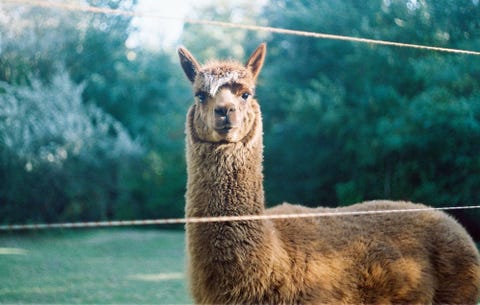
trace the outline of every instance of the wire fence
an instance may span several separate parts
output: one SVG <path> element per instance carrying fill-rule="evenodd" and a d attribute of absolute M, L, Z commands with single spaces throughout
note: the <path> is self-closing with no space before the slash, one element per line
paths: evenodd
<path fill-rule="evenodd" d="M 198 19 L 169 17 L 159 14 L 131 11 L 119 9 L 113 9 L 74 4 L 70 3 L 52 2 L 32 0 L 2 0 L 6 3 L 12 3 L 47 8 L 53 8 L 74 11 L 123 16 L 129 17 L 148 18 L 182 21 L 186 24 L 204 25 L 211 26 L 240 29 L 252 31 L 273 33 L 277 34 L 292 35 L 321 39 L 336 40 L 370 44 L 396 47 L 417 49 L 431 51 L 459 54 L 480 56 L 480 51 L 469 50 L 431 46 L 407 43 L 381 40 L 341 35 L 296 30 L 281 28 L 255 25 Z"/>
<path fill-rule="evenodd" d="M 331 217 L 351 216 L 372 215 L 392 214 L 403 213 L 415 213 L 437 211 L 466 210 L 471 209 L 479 209 L 480 205 L 470 205 L 472 206 L 442 207 L 427 207 L 419 206 L 415 208 L 382 210 L 350 211 L 344 211 L 332 208 L 330 212 L 321 211 L 323 212 L 300 213 L 288 214 L 256 215 L 229 216 L 209 217 L 178 218 L 162 219 L 140 220 L 107 221 L 85 222 L 58 223 L 46 224 L 30 224 L 0 225 L 0 231 L 27 230 L 56 229 L 89 228 L 110 227 L 160 225 L 196 223 L 210 223 L 242 221 L 253 221 L 308 218 Z"/>
<path fill-rule="evenodd" d="M 180 20 L 187 24 L 194 24 L 265 32 L 279 34 L 300 36 L 321 39 L 335 40 L 378 45 L 396 47 L 418 49 L 430 51 L 479 56 L 479 51 L 468 50 L 413 44 L 373 39 L 296 30 L 264 26 L 196 19 L 183 19 L 156 14 L 118 9 L 113 9 L 68 3 L 31 0 L 2 0 L 6 4 L 13 4 L 81 12 L 144 18 L 155 18 L 169 20 Z M 129 220 L 82 222 L 24 224 L 0 225 L 0 231 L 59 229 L 107 227 L 162 225 L 198 223 L 273 220 L 297 218 L 310 218 L 319 217 L 373 215 L 420 212 L 479 209 L 480 205 L 469 205 L 469 206 L 431 207 L 422 207 L 407 209 L 361 211 L 344 211 L 333 209 L 329 212 L 318 212 L 294 214 L 260 215 L 230 216 L 191 218 L 181 218 L 138 220 Z"/>

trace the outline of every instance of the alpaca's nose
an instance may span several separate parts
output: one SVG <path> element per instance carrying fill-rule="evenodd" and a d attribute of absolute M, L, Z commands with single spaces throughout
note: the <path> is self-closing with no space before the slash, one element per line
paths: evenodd
<path fill-rule="evenodd" d="M 226 104 L 228 105 L 223 105 L 215 107 L 214 111 L 217 116 L 226 117 L 231 113 L 236 111 L 236 109 L 235 105 L 231 104 Z"/>

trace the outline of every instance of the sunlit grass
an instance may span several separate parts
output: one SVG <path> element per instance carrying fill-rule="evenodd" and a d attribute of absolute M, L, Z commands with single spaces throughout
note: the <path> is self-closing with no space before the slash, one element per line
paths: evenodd
<path fill-rule="evenodd" d="M 10 234 L 0 236 L 0 303 L 85 304 L 182 304 L 191 303 L 186 287 L 184 271 L 184 232 L 170 232 L 150 230 L 74 230 L 72 231 L 38 233 L 26 235 Z"/>

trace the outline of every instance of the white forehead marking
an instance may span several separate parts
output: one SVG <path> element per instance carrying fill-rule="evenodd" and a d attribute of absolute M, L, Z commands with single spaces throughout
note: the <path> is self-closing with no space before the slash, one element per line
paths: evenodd
<path fill-rule="evenodd" d="M 214 96 L 217 92 L 219 88 L 226 84 L 235 82 L 239 79 L 239 75 L 238 72 L 232 71 L 234 72 L 229 72 L 224 75 L 221 77 L 214 75 L 208 73 L 204 74 L 205 84 L 205 88 L 210 95 L 210 96 Z"/>

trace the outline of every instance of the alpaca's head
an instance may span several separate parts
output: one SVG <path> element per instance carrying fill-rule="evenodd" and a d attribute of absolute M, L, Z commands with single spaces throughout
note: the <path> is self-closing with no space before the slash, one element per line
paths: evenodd
<path fill-rule="evenodd" d="M 239 142 L 247 135 L 254 125 L 255 116 L 259 115 L 257 102 L 254 98 L 256 80 L 264 61 L 266 50 L 266 44 L 261 44 L 252 54 L 245 65 L 234 61 L 213 61 L 201 66 L 188 50 L 181 47 L 178 51 L 182 68 L 193 86 L 193 91 L 195 99 L 193 118 L 193 127 L 196 135 L 200 140 L 208 142 Z"/>

